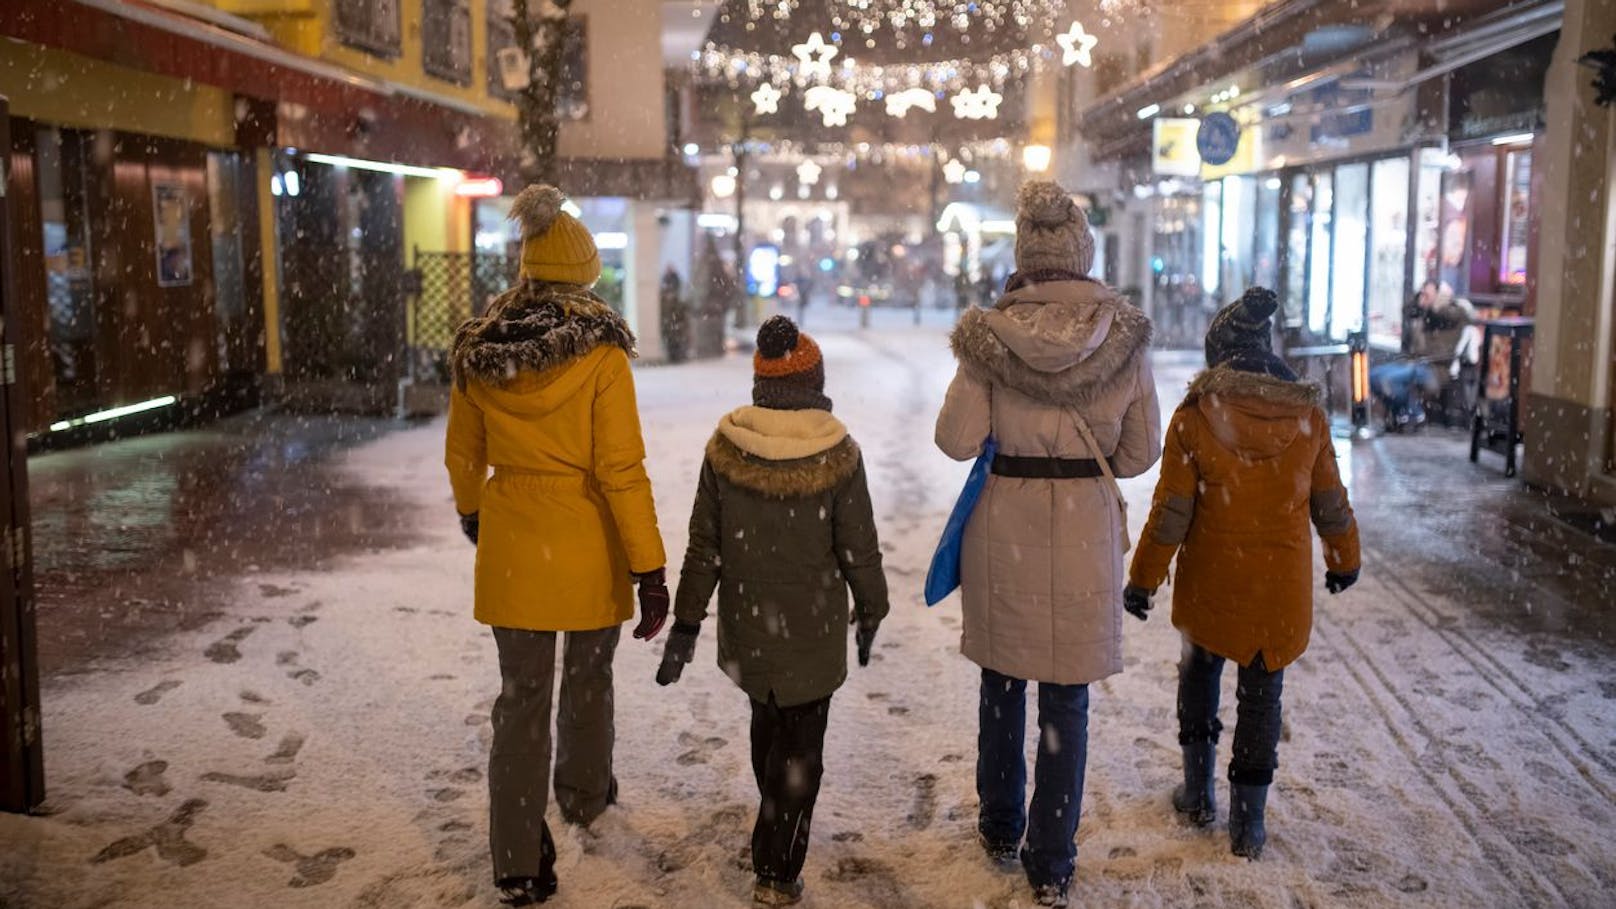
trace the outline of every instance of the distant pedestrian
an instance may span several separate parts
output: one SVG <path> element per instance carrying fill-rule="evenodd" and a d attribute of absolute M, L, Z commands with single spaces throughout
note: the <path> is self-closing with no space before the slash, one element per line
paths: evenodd
<path fill-rule="evenodd" d="M 1114 478 L 1143 474 L 1160 455 L 1160 415 L 1148 353 L 1151 328 L 1148 318 L 1114 291 L 1089 278 L 1095 247 L 1086 218 L 1067 193 L 1054 183 L 1034 182 L 1021 187 L 1016 225 L 1016 269 L 993 309 L 966 311 L 951 339 L 960 365 L 937 421 L 936 444 L 958 461 L 979 457 L 990 434 L 998 445 L 991 476 L 966 528 L 961 569 L 964 621 L 961 651 L 981 667 L 977 777 L 979 839 L 991 859 L 1005 864 L 1019 858 L 1039 906 L 1066 906 L 1076 858 L 1075 842 L 1086 764 L 1088 685 L 1122 670 L 1121 621 L 1127 534 L 1123 500 Z M 1024 746 L 1027 681 L 1037 681 L 1039 742 L 1030 817 L 1026 808 Z"/>
<path fill-rule="evenodd" d="M 601 275 L 599 256 L 588 228 L 561 208 L 565 197 L 551 186 L 531 186 L 519 195 L 511 211 L 523 228 L 520 281 L 456 333 L 451 355 L 454 377 L 447 432 L 446 461 L 463 530 L 476 547 L 475 617 L 493 628 L 504 686 L 491 711 L 494 735 L 489 764 L 490 840 L 495 882 L 511 906 L 541 903 L 556 891 L 555 848 L 545 817 L 552 750 L 558 754 L 553 782 L 562 819 L 586 826 L 615 801 L 612 663 L 621 623 L 632 617 L 636 583 L 642 616 L 634 637 L 649 639 L 657 633 L 668 612 L 665 561 L 648 477 L 630 363 L 636 341 L 622 317 L 588 289 Z M 550 734 L 558 632 L 566 632 L 555 748 Z"/>
<path fill-rule="evenodd" d="M 1327 590 L 1336 594 L 1355 584 L 1360 569 L 1359 531 L 1337 467 L 1328 418 L 1319 404 L 1317 387 L 1301 382 L 1271 350 L 1271 319 L 1278 301 L 1270 291 L 1256 287 L 1216 314 L 1204 341 L 1208 368 L 1197 377 L 1171 420 L 1152 508 L 1133 560 L 1126 598 L 1128 611 L 1143 620 L 1176 552 L 1172 621 L 1184 636 L 1177 702 L 1178 730 L 1184 764 L 1184 783 L 1173 794 L 1173 807 L 1201 827 L 1215 819 L 1214 787 L 1220 679 L 1226 659 L 1238 663 L 1238 718 L 1228 776 L 1232 791 L 1228 826 L 1234 854 L 1257 859 L 1265 843 L 1265 805 L 1277 761 L 1284 669 L 1307 649 L 1313 613 L 1313 551 L 1309 519 L 1323 540 Z"/>
<path fill-rule="evenodd" d="M 751 762 L 761 799 L 752 839 L 755 902 L 785 906 L 799 901 L 812 816 L 823 772 L 823 747 L 831 696 L 845 681 L 849 588 L 859 665 L 868 665 L 876 631 L 890 605 L 861 450 L 834 416 L 824 392 L 824 366 L 818 346 L 786 317 L 776 316 L 764 323 L 757 336 L 753 404 L 725 416 L 708 445 L 701 472 L 671 632 L 656 679 L 662 686 L 677 681 L 693 655 L 712 592 L 718 591 L 717 661 L 751 700 Z"/>

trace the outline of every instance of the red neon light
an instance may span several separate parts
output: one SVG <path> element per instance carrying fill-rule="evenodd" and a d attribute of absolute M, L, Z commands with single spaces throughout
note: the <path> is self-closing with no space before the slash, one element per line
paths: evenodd
<path fill-rule="evenodd" d="M 474 177 L 465 179 L 456 185 L 455 195 L 466 198 L 489 198 L 501 196 L 503 192 L 503 182 L 498 177 Z"/>

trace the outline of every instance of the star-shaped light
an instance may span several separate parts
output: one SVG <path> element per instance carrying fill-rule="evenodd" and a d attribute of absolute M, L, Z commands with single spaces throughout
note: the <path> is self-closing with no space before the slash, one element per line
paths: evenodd
<path fill-rule="evenodd" d="M 974 90 L 965 90 L 955 95 L 950 99 L 956 118 L 963 119 L 996 119 L 998 107 L 1004 96 L 990 90 L 984 83 Z"/>
<path fill-rule="evenodd" d="M 851 92 L 824 85 L 810 87 L 804 94 L 804 105 L 807 110 L 818 110 L 821 114 L 824 126 L 845 126 L 849 115 L 854 112 L 856 105 L 856 96 Z"/>
<path fill-rule="evenodd" d="M 829 61 L 839 53 L 839 48 L 825 43 L 820 33 L 813 32 L 806 43 L 793 46 L 792 53 L 801 63 L 798 74 L 805 78 L 829 78 L 831 71 Z"/>
<path fill-rule="evenodd" d="M 804 160 L 795 170 L 800 183 L 810 185 L 817 183 L 822 169 L 817 163 L 811 160 Z"/>
<path fill-rule="evenodd" d="M 1069 31 L 1056 37 L 1057 42 L 1063 50 L 1063 65 L 1080 64 L 1085 67 L 1091 67 L 1093 63 L 1091 52 L 1098 40 L 1096 36 L 1086 33 L 1081 23 L 1074 21 Z"/>
<path fill-rule="evenodd" d="M 967 169 L 965 165 L 957 159 L 951 159 L 943 165 L 942 169 L 946 182 L 950 184 L 957 184 L 962 183 Z"/>
<path fill-rule="evenodd" d="M 778 103 L 783 94 L 779 89 L 769 83 L 762 83 L 750 96 L 755 106 L 755 114 L 773 114 L 778 112 Z"/>
<path fill-rule="evenodd" d="M 906 90 L 885 95 L 885 103 L 886 111 L 889 115 L 901 118 L 905 116 L 909 109 L 917 107 L 930 112 L 936 112 L 936 100 L 934 95 L 928 90 L 921 88 L 912 88 Z"/>

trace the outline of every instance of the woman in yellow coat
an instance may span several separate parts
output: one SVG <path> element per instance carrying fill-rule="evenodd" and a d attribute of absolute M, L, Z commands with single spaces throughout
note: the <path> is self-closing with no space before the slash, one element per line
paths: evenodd
<path fill-rule="evenodd" d="M 614 801 L 612 661 L 621 623 L 632 617 L 637 582 L 642 617 L 634 635 L 649 640 L 667 617 L 665 555 L 657 524 L 629 361 L 636 341 L 624 320 L 588 289 L 600 276 L 599 255 L 587 227 L 562 209 L 563 195 L 551 186 L 534 186 L 520 194 L 511 212 L 524 231 L 520 283 L 459 329 L 450 354 L 454 377 L 447 430 L 446 463 L 463 528 L 476 547 L 475 617 L 493 627 L 504 685 L 492 713 L 494 735 L 489 766 L 491 847 L 495 881 L 510 906 L 542 902 L 556 890 L 555 848 L 545 819 L 552 748 L 550 729 L 557 632 L 566 632 L 555 747 L 555 797 L 564 820 L 585 826 Z"/>

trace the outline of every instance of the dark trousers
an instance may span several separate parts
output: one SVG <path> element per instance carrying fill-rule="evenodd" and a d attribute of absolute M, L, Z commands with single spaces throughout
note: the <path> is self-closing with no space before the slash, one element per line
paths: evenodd
<path fill-rule="evenodd" d="M 1015 844 L 1027 837 L 1020 855 L 1028 878 L 1033 885 L 1068 884 L 1074 873 L 1076 856 L 1075 836 L 1080 813 L 1086 765 L 1088 686 L 1038 683 L 1038 720 L 1040 734 L 1030 815 L 1025 806 L 1025 747 L 1026 681 L 982 669 L 977 768 L 977 789 L 980 802 L 979 831 L 990 843 Z"/>
<path fill-rule="evenodd" d="M 768 703 L 751 700 L 752 717 L 750 730 L 753 768 L 760 795 L 760 804 L 751 842 L 754 871 L 761 878 L 784 883 L 796 881 L 804 865 L 813 812 L 823 772 L 823 746 L 828 720 L 829 697 L 801 705 L 780 708 L 772 696 Z"/>
<path fill-rule="evenodd" d="M 1245 785 L 1271 785 L 1277 762 L 1277 749 L 1282 727 L 1281 704 L 1283 670 L 1267 671 L 1260 652 L 1250 665 L 1239 667 L 1236 691 L 1238 706 L 1233 751 L 1228 777 L 1231 783 Z M 1221 674 L 1226 660 L 1186 640 L 1180 667 L 1177 708 L 1181 745 L 1216 742 L 1223 727 L 1218 718 Z"/>
<path fill-rule="evenodd" d="M 614 737 L 614 710 L 612 664 L 620 632 L 619 625 L 604 629 L 566 633 L 554 748 L 551 733 L 557 633 L 494 627 L 503 685 L 492 711 L 493 739 L 489 763 L 490 815 L 490 844 L 496 881 L 514 877 L 538 877 L 543 865 L 554 862 L 554 848 L 545 818 L 549 792 L 552 749 L 555 756 L 554 786 L 561 815 L 571 823 L 588 824 L 606 808 L 610 796 Z"/>

